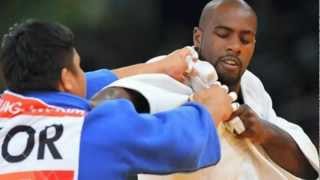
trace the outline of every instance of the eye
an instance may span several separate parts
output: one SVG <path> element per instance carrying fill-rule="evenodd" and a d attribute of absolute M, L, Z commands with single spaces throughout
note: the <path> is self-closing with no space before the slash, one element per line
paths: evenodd
<path fill-rule="evenodd" d="M 216 29 L 214 32 L 216 35 L 222 38 L 225 38 L 229 36 L 230 32 L 229 30 L 225 29 L 221 29 L 223 28 L 219 29 Z"/>
<path fill-rule="evenodd" d="M 240 39 L 241 43 L 246 45 L 247 44 L 253 43 L 254 39 L 255 39 L 254 35 L 248 33 L 240 35 Z"/>

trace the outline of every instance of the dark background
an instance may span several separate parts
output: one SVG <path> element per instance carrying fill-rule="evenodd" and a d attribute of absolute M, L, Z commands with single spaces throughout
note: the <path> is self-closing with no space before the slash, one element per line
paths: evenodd
<path fill-rule="evenodd" d="M 82 67 L 87 71 L 103 67 L 114 68 L 144 61 L 155 56 L 168 53 L 176 49 L 192 44 L 192 29 L 196 26 L 202 9 L 208 0 L 187 0 L 183 1 L 173 0 L 71 0 L 57 0 L 53 1 L 45 0 L 1 0 L 0 13 L 0 34 L 3 35 L 11 25 L 29 18 L 60 22 L 70 27 L 76 35 L 76 44 L 82 58 Z M 250 0 L 246 1 L 256 10 L 258 17 L 258 29 L 256 51 L 249 69 L 255 73 L 264 83 L 265 87 L 273 99 L 274 107 L 279 115 L 302 126 L 302 127 L 318 147 L 319 114 L 318 101 L 319 88 L 318 39 L 319 32 L 318 15 L 319 2 L 314 0 L 303 1 L 299 0 Z M 4 88 L 3 82 L 0 82 L 0 89 Z"/>

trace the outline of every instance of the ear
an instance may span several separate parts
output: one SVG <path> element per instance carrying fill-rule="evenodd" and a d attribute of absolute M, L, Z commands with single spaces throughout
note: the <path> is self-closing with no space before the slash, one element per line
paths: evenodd
<path fill-rule="evenodd" d="M 202 31 L 198 28 L 200 27 L 194 27 L 193 34 L 193 43 L 195 47 L 200 48 L 201 41 L 202 37 Z"/>
<path fill-rule="evenodd" d="M 63 68 L 61 71 L 60 82 L 59 80 L 58 88 L 60 91 L 67 92 L 71 92 L 73 88 L 73 82 L 72 84 L 73 78 L 71 71 L 66 68 Z"/>

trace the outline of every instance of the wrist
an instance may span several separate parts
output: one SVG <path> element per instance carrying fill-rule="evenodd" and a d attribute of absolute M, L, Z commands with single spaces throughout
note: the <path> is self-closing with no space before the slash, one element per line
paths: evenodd
<path fill-rule="evenodd" d="M 264 120 L 260 120 L 263 127 L 260 129 L 262 129 L 262 133 L 259 135 L 261 135 L 259 144 L 263 146 L 267 145 L 267 144 L 271 143 L 272 140 L 274 136 L 273 133 L 274 135 L 274 130 L 273 126 L 269 122 Z"/>
<path fill-rule="evenodd" d="M 167 71 L 166 64 L 164 60 L 159 60 L 161 61 L 158 61 L 154 62 L 148 64 L 150 65 L 150 69 L 154 70 L 151 72 L 156 73 L 161 73 L 168 74 Z"/>

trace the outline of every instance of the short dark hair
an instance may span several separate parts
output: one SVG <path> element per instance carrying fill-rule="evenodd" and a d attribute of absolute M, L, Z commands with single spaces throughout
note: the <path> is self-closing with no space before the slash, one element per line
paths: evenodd
<path fill-rule="evenodd" d="M 0 59 L 3 76 L 9 90 L 20 93 L 27 91 L 38 90 L 57 90 L 58 83 L 60 79 L 61 71 L 64 67 L 73 70 L 74 40 L 74 36 L 71 30 L 65 26 L 57 23 L 51 23 L 34 20 L 28 20 L 23 23 L 16 25 L 10 28 L 8 34 L 4 35 L 1 46 Z"/>

